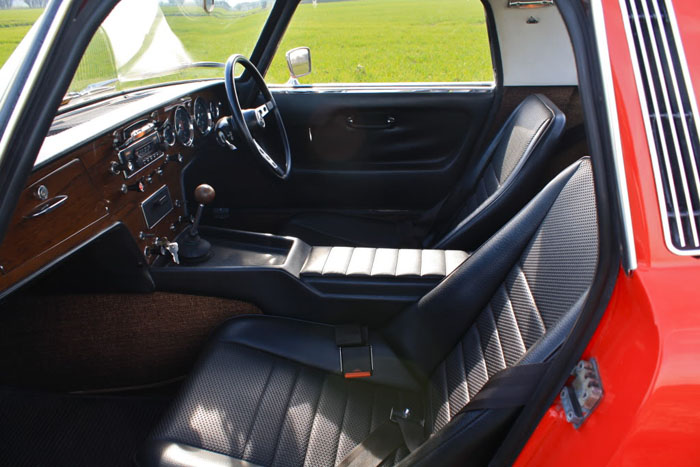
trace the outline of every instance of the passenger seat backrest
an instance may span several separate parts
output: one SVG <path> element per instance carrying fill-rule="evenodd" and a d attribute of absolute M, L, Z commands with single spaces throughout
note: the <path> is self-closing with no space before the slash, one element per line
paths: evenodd
<path fill-rule="evenodd" d="M 440 210 L 431 236 L 427 240 L 428 245 L 437 248 L 448 248 L 475 249 L 493 233 L 518 212 L 545 182 L 542 176 L 550 156 L 560 139 L 565 125 L 565 116 L 547 97 L 538 94 L 527 97 L 513 112 L 479 160 L 470 167 L 452 195 L 450 195 Z"/>
<path fill-rule="evenodd" d="M 572 327 L 593 281 L 598 259 L 598 225 L 592 171 L 589 158 L 584 158 L 568 168 L 555 179 L 513 219 L 428 295 L 396 318 L 386 329 L 387 337 L 406 360 L 417 362 L 415 371 L 428 376 L 426 411 L 426 432 L 443 438 L 441 432 L 497 372 L 523 362 L 538 364 L 552 354 Z M 418 456 L 435 447 L 436 440 L 430 440 L 411 456 Z M 462 419 L 474 423 L 473 417 L 462 415 Z"/>

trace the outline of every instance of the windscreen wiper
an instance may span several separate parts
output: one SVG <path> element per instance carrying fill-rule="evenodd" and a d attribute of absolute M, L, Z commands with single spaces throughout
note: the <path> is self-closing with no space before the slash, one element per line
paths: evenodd
<path fill-rule="evenodd" d="M 78 98 L 101 93 L 111 91 L 116 89 L 115 83 L 119 80 L 115 78 L 91 84 L 79 91 L 68 92 L 63 98 L 61 105 L 65 105 L 77 98 Z"/>

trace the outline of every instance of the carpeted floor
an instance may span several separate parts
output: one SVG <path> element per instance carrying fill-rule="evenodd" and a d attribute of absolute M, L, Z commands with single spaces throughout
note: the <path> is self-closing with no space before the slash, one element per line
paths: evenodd
<path fill-rule="evenodd" d="M 134 465 L 134 456 L 165 409 L 168 402 L 167 398 L 144 397 L 113 397 L 64 395 L 33 393 L 4 388 L 0 392 L 0 465 L 13 466 L 100 466 L 105 467 Z"/>
<path fill-rule="evenodd" d="M 41 296 L 20 296 L 0 306 L 0 385 L 21 386 L 57 391 L 95 390 L 152 384 L 183 376 L 187 373 L 210 333 L 222 322 L 234 316 L 261 312 L 255 305 L 235 300 L 158 292 L 149 294 L 108 294 Z"/>

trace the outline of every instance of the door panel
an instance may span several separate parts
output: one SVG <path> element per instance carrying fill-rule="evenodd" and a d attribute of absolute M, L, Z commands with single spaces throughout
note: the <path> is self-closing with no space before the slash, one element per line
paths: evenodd
<path fill-rule="evenodd" d="M 471 143 L 491 105 L 492 92 L 487 91 L 476 94 L 456 93 L 364 93 L 335 92 L 315 93 L 293 92 L 276 92 L 276 99 L 284 120 L 298 169 L 343 170 L 378 170 L 397 169 L 412 170 L 439 169 L 449 165 L 458 157 L 458 150 L 466 143 Z"/>

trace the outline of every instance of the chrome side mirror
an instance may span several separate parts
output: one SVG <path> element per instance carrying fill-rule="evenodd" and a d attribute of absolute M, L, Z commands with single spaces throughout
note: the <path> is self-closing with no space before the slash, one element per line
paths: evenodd
<path fill-rule="evenodd" d="M 214 10 L 214 6 L 215 0 L 203 0 L 203 8 L 206 13 L 210 13 Z"/>
<path fill-rule="evenodd" d="M 290 73 L 290 78 L 287 84 L 295 85 L 299 85 L 298 78 L 311 74 L 311 64 L 310 49 L 307 47 L 298 47 L 287 51 L 286 56 L 287 63 Z"/>

